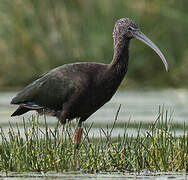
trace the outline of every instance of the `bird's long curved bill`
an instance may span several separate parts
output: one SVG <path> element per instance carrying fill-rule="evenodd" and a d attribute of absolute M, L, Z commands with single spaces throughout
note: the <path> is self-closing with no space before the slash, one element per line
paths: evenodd
<path fill-rule="evenodd" d="M 146 36 L 139 30 L 135 30 L 134 32 L 133 30 L 133 36 L 137 39 L 148 45 L 150 47 L 159 55 L 165 67 L 166 71 L 170 70 L 168 68 L 168 64 L 164 56 L 157 46 Z"/>

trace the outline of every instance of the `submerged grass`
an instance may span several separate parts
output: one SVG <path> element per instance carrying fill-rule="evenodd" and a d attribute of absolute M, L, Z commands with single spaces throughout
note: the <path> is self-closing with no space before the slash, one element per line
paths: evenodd
<path fill-rule="evenodd" d="M 150 124 L 143 137 L 141 133 L 142 123 L 138 128 L 138 134 L 135 136 L 131 136 L 126 132 L 129 127 L 129 123 L 125 123 L 124 126 L 125 131 L 123 136 L 112 137 L 112 132 L 115 126 L 117 120 L 119 109 L 116 115 L 113 125 L 105 130 L 101 127 L 100 134 L 100 138 L 91 137 L 88 135 L 93 124 L 84 127 L 84 132 L 79 153 L 81 171 L 86 173 L 103 172 L 112 172 L 114 171 L 127 172 L 148 170 L 151 171 L 188 171 L 188 135 L 185 129 L 186 125 L 184 123 L 183 131 L 184 131 L 183 135 L 177 137 L 171 120 L 171 115 L 168 115 L 168 111 L 164 110 L 164 108 L 159 108 L 159 115 L 155 122 Z M 9 172 L 9 171 L 20 172 L 26 171 L 47 172 L 66 172 L 75 170 L 75 163 L 74 144 L 72 143 L 72 139 L 75 126 L 71 127 L 68 124 L 62 140 L 58 126 L 53 131 L 45 122 L 45 129 L 42 129 L 39 125 L 38 117 L 33 116 L 27 123 L 23 120 L 24 132 L 24 136 L 22 136 L 18 125 L 16 129 L 10 125 L 8 136 L 6 137 L 2 127 L 0 134 L 1 141 L 0 148 L 0 171 Z"/>

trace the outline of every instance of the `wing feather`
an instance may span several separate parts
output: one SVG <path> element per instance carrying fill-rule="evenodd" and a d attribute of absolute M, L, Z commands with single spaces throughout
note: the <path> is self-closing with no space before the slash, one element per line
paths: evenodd
<path fill-rule="evenodd" d="M 62 104 L 68 100 L 72 94 L 76 93 L 77 90 L 79 90 L 78 86 L 79 86 L 77 81 L 74 81 L 74 76 L 76 76 L 76 73 L 73 73 L 73 69 L 72 71 L 70 63 L 69 65 L 65 65 L 57 68 L 44 75 L 30 84 L 26 87 L 12 99 L 11 104 L 34 104 L 39 106 L 53 109 L 57 110 L 61 108 L 62 108 Z"/>

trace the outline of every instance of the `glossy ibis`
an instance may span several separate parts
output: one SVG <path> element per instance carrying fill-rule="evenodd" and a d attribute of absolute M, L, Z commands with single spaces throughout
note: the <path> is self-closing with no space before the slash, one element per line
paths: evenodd
<path fill-rule="evenodd" d="M 75 144 L 79 145 L 81 140 L 82 130 L 81 126 L 83 121 L 85 120 L 107 102 L 111 99 L 119 86 L 127 71 L 129 55 L 129 44 L 131 39 L 135 38 L 143 42 L 153 49 L 160 57 L 167 71 L 168 71 L 168 65 L 164 56 L 155 44 L 142 33 L 135 22 L 127 18 L 121 18 L 116 22 L 113 33 L 114 47 L 114 55 L 111 63 L 108 64 L 84 62 L 64 65 L 56 68 L 43 75 L 25 88 L 12 99 L 11 104 L 15 104 L 19 105 L 18 109 L 10 116 L 15 116 L 23 114 L 31 110 L 35 110 L 41 113 L 46 113 L 53 116 L 56 116 L 64 127 L 65 123 L 75 118 L 79 118 L 79 121 L 73 141 Z"/>

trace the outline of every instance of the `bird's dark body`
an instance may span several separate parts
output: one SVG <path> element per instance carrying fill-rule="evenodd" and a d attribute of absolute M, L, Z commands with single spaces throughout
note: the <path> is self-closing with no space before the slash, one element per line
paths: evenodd
<path fill-rule="evenodd" d="M 84 121 L 85 120 L 108 101 L 109 101 L 119 86 L 126 72 L 126 66 L 119 67 L 119 65 L 113 64 L 84 63 L 75 63 L 73 64 L 69 64 L 58 67 L 45 74 L 22 90 L 11 102 L 13 104 L 20 104 L 19 109 L 12 115 L 19 115 L 24 113 L 30 110 L 45 111 L 54 116 L 56 116 L 62 121 L 70 120 L 79 117 Z M 61 119 L 60 115 L 62 111 L 66 112 L 66 118 Z"/>
<path fill-rule="evenodd" d="M 127 71 L 129 55 L 129 42 L 134 37 L 149 45 L 161 58 L 165 66 L 166 70 L 168 70 L 168 65 L 165 58 L 156 45 L 141 32 L 135 22 L 127 18 L 122 18 L 116 22 L 113 33 L 114 45 L 114 55 L 111 64 L 87 63 L 89 62 L 81 63 L 67 64 L 56 68 L 45 74 L 22 90 L 16 97 L 12 99 L 11 104 L 16 104 L 20 105 L 16 111 L 11 116 L 21 115 L 31 110 L 36 110 L 40 113 L 45 112 L 58 118 L 63 125 L 68 120 L 79 117 L 81 122 L 86 120 L 93 113 L 110 100 L 118 88 Z"/>

